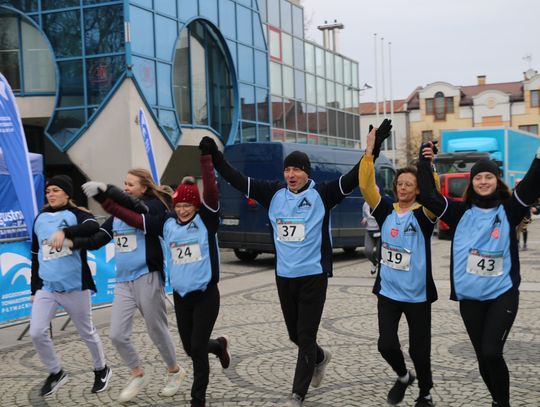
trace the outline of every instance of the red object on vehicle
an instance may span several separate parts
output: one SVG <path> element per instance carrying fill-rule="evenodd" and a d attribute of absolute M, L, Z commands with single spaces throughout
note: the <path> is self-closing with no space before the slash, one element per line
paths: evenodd
<path fill-rule="evenodd" d="M 468 172 L 463 173 L 448 173 L 440 175 L 440 180 L 441 194 L 450 199 L 458 201 L 463 201 L 463 195 L 469 183 L 470 173 Z M 440 220 L 438 225 L 439 233 L 444 232 L 450 232 L 450 228 L 447 224 Z"/>

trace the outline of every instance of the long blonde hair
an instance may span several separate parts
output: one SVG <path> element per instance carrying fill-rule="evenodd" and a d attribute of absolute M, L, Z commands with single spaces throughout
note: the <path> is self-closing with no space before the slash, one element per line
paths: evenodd
<path fill-rule="evenodd" d="M 143 168 L 135 168 L 129 170 L 128 173 L 138 178 L 141 185 L 146 187 L 145 195 L 150 197 L 154 197 L 160 200 L 160 201 L 164 206 L 167 210 L 171 210 L 172 206 L 172 198 L 170 194 L 162 187 L 158 186 L 154 181 L 150 172 Z"/>

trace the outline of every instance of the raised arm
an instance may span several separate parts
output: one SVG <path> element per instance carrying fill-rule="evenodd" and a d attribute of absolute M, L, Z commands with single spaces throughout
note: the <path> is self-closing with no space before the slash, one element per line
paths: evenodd
<path fill-rule="evenodd" d="M 518 184 L 516 188 L 515 193 L 518 199 L 523 202 L 523 204 L 530 206 L 533 205 L 540 196 L 540 147 L 539 147 L 528 171 L 522 181 Z"/>
<path fill-rule="evenodd" d="M 418 202 L 421 204 L 436 217 L 441 217 L 447 208 L 448 204 L 446 199 L 439 193 L 440 187 L 433 174 L 431 157 L 433 156 L 432 144 L 431 146 L 422 147 L 417 165 L 417 182 L 419 187 L 420 193 L 418 197 Z"/>
<path fill-rule="evenodd" d="M 217 211 L 219 208 L 219 193 L 217 185 L 211 153 L 200 146 L 201 151 L 200 164 L 202 174 L 203 186 L 203 201 L 206 206 L 210 209 Z"/>
<path fill-rule="evenodd" d="M 373 154 L 373 150 L 375 145 L 376 135 L 377 129 L 370 126 L 370 131 L 367 137 L 367 140 L 365 153 L 361 160 L 360 167 L 358 174 L 358 181 L 361 192 L 369 206 L 373 209 L 377 206 L 381 199 L 381 195 L 377 189 L 374 164 L 375 158 Z"/>
<path fill-rule="evenodd" d="M 138 213 L 148 213 L 149 210 L 143 201 L 126 193 L 119 188 L 113 185 L 107 185 L 101 182 L 94 181 L 90 181 L 82 185 L 83 192 L 90 198 L 93 197 L 97 202 L 102 203 L 108 198 L 114 201 L 124 207 L 132 210 Z"/>

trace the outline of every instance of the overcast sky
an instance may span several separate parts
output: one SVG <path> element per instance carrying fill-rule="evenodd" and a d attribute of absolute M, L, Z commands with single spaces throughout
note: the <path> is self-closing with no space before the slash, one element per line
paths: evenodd
<path fill-rule="evenodd" d="M 374 33 L 378 33 L 377 48 L 380 57 L 381 44 L 380 37 L 392 42 L 392 86 L 394 99 L 405 98 L 418 86 L 423 86 L 436 81 L 445 81 L 455 85 L 475 85 L 477 75 L 486 74 L 488 83 L 520 81 L 529 67 L 540 71 L 540 0 L 309 0 L 302 0 L 307 26 L 306 37 L 322 45 L 322 33 L 316 28 L 326 20 L 331 21 L 336 19 L 346 26 L 340 35 L 340 53 L 359 61 L 359 80 L 360 86 L 366 82 L 373 86 L 375 82 L 374 51 Z M 375 91 L 371 89 L 362 93 L 362 101 L 375 101 Z M 388 71 L 388 46 L 385 44 L 385 64 Z M 387 72 L 386 92 L 389 99 L 389 81 Z M 530 63 L 522 58 L 527 55 L 533 56 Z M 379 62 L 379 89 L 381 89 L 380 68 Z"/>

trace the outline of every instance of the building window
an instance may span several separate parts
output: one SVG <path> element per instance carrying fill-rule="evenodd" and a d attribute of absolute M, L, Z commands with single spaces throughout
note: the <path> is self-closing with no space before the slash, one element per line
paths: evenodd
<path fill-rule="evenodd" d="M 426 142 L 434 140 L 433 139 L 433 131 L 429 130 L 425 131 L 422 131 L 421 138 L 422 136 L 422 143 L 426 143 Z"/>
<path fill-rule="evenodd" d="M 530 125 L 520 125 L 518 129 L 524 131 L 539 135 L 538 130 L 539 126 L 536 124 L 532 124 Z"/>
<path fill-rule="evenodd" d="M 435 115 L 435 120 L 446 120 L 446 113 L 454 113 L 454 104 L 453 97 L 444 97 L 444 94 L 441 92 L 437 92 L 433 98 L 425 99 L 426 107 L 426 115 Z"/>
<path fill-rule="evenodd" d="M 538 90 L 531 90 L 530 93 L 531 103 L 531 107 L 539 107 L 540 105 L 540 100 L 539 95 L 540 97 L 540 91 Z"/>
<path fill-rule="evenodd" d="M 269 52 L 271 59 L 278 61 L 282 60 L 281 36 L 280 30 L 273 27 L 269 26 L 268 25 L 269 48 Z"/>

